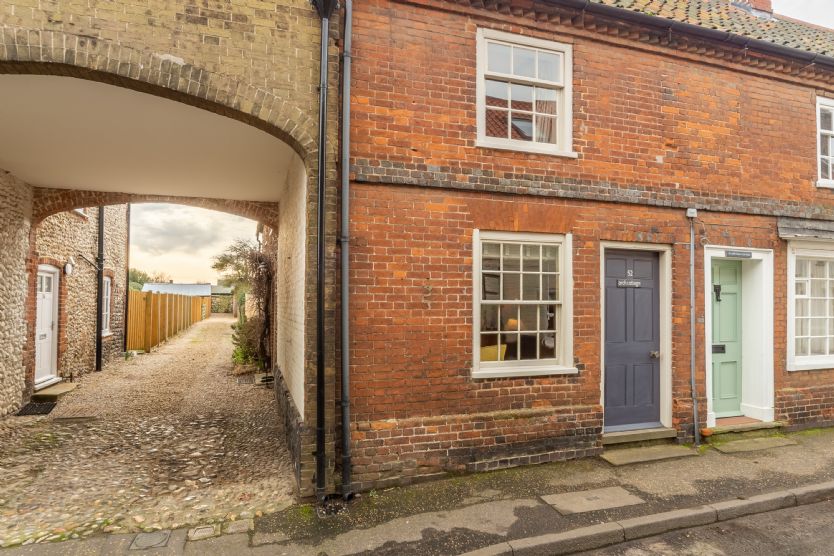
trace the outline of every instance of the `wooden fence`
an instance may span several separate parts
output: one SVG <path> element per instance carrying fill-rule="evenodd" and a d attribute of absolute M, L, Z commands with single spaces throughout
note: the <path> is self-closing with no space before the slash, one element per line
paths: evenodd
<path fill-rule="evenodd" d="M 139 350 L 147 352 L 197 322 L 209 317 L 211 313 L 211 298 L 134 291 L 130 291 L 128 302 L 127 350 Z"/>

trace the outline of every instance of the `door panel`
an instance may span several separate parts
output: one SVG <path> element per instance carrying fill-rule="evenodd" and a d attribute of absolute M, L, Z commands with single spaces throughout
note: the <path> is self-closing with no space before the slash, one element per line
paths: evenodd
<path fill-rule="evenodd" d="M 660 349 L 659 302 L 659 254 L 651 252 L 608 250 L 605 255 L 605 288 L 606 294 L 604 312 L 605 332 L 605 427 L 623 427 L 652 426 L 660 423 L 660 370 L 658 354 Z"/>
<path fill-rule="evenodd" d="M 713 287 L 712 296 L 712 333 L 713 411 L 717 417 L 741 416 L 742 373 L 741 348 L 742 317 L 741 262 L 729 260 L 714 260 L 712 264 Z"/>

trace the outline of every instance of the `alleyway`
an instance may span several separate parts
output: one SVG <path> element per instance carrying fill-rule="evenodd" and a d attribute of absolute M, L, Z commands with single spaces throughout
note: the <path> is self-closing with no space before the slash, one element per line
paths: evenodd
<path fill-rule="evenodd" d="M 48 417 L 11 417 L 0 421 L 0 545 L 48 536 L 75 538 L 101 530 L 127 532 L 250 517 L 285 507 L 292 500 L 292 472 L 277 415 L 273 390 L 242 383 L 231 372 L 231 325 L 234 319 L 219 315 L 197 324 L 153 353 L 113 363 L 100 374 L 87 375 Z"/>

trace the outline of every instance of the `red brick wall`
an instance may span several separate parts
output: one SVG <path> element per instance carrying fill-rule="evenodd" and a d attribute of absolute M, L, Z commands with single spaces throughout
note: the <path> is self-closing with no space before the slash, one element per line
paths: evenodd
<path fill-rule="evenodd" d="M 702 420 L 705 416 L 703 244 L 773 249 L 775 257 L 774 341 L 776 417 L 795 424 L 834 420 L 834 377 L 834 371 L 786 372 L 786 243 L 777 238 L 777 215 L 834 218 L 832 191 L 817 189 L 815 95 L 826 94 L 821 84 L 739 65 L 603 35 L 545 18 L 533 19 L 426 0 L 408 4 L 374 0 L 356 6 L 353 62 L 351 251 L 352 427 L 355 481 L 360 488 L 412 481 L 439 473 L 553 460 L 599 453 L 602 416 L 600 401 L 600 241 L 624 241 L 672 246 L 673 306 L 673 423 L 681 440 L 692 436 L 693 424 L 689 371 L 689 223 L 682 208 L 693 205 L 702 209 L 698 220 L 696 360 Z M 476 229 L 573 234 L 574 301 L 574 354 L 580 373 L 573 376 L 472 380 L 472 229 Z M 569 43 L 574 45 L 574 159 L 475 147 L 475 36 L 478 25 Z"/>

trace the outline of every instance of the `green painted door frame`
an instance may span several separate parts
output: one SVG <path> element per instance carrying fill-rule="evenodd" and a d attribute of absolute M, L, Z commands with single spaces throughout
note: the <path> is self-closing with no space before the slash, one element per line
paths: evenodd
<path fill-rule="evenodd" d="M 732 260 L 712 259 L 712 336 L 713 410 L 717 418 L 741 415 L 742 381 L 742 347 L 741 343 L 742 333 L 742 270 L 741 261 Z"/>

